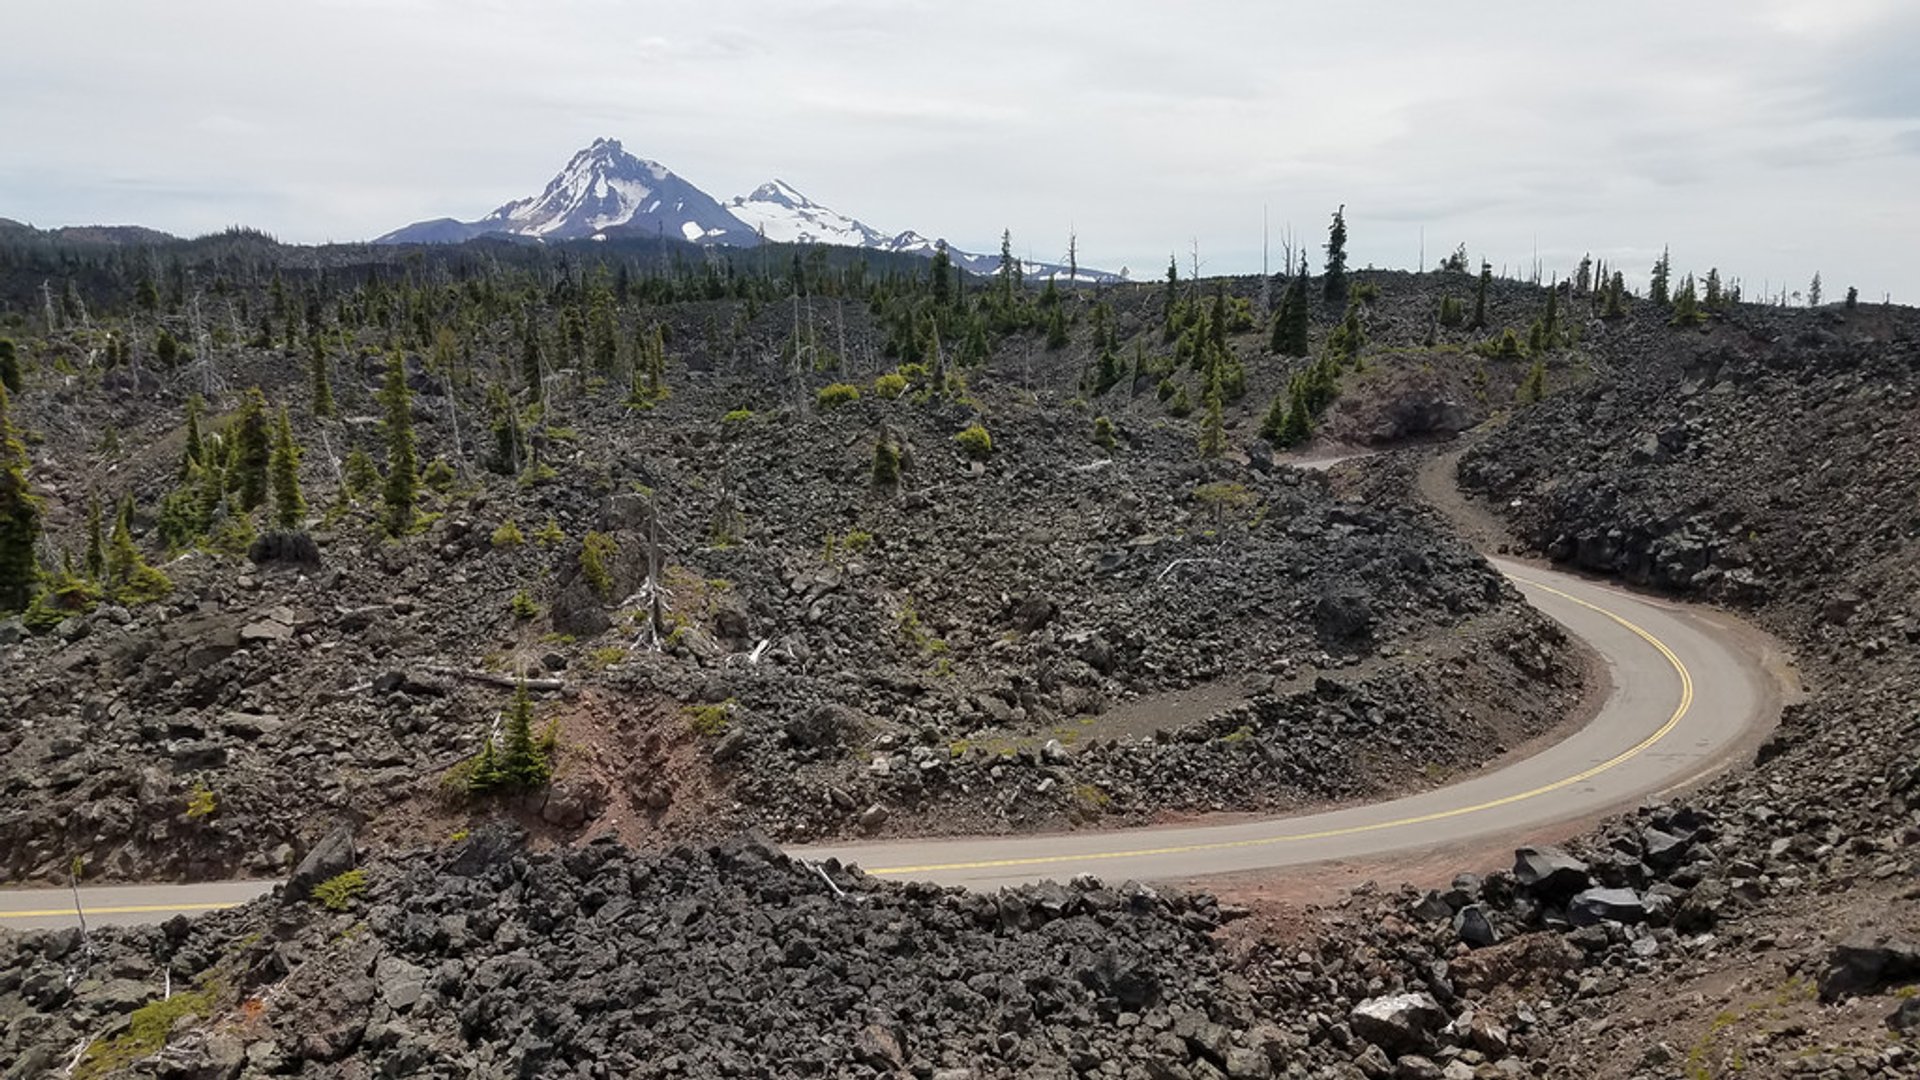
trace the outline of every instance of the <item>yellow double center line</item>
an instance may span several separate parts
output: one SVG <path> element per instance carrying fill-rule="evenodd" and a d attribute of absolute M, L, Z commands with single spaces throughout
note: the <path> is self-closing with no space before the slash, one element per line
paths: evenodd
<path fill-rule="evenodd" d="M 186 913 L 225 909 L 239 906 L 242 901 L 197 903 L 102 906 L 83 906 L 81 910 L 88 915 L 162 913 Z M 70 906 L 61 908 L 0 911 L 0 919 L 44 918 L 76 915 L 76 908 Z"/>
<path fill-rule="evenodd" d="M 1085 853 L 876 868 L 865 870 L 870 875 L 904 876 L 936 872 L 1045 865 L 1160 856 L 1247 848 L 1316 840 L 1401 828 L 1466 816 L 1533 799 L 1586 781 L 1638 756 L 1662 740 L 1676 728 L 1691 708 L 1695 692 L 1691 674 L 1673 650 L 1650 632 L 1618 614 L 1540 582 L 1518 577 L 1514 580 L 1604 615 L 1647 642 L 1667 660 L 1679 677 L 1681 690 L 1677 705 L 1665 723 L 1639 743 L 1608 760 L 1566 778 L 1528 790 L 1468 806 L 1373 823 L 1255 838 Z"/>
<path fill-rule="evenodd" d="M 1650 632 L 1618 614 L 1547 585 L 1523 577 L 1514 580 L 1556 596 L 1611 619 L 1652 646 L 1672 667 L 1680 680 L 1680 697 L 1669 719 L 1646 738 L 1611 759 L 1560 780 L 1528 790 L 1476 804 L 1373 823 L 1313 831 L 1236 840 L 1070 854 L 876 868 L 865 871 L 872 875 L 904 876 L 924 873 L 1128 859 L 1246 848 L 1333 838 L 1412 826 L 1466 816 L 1533 799 L 1584 782 L 1637 757 L 1669 735 L 1689 712 L 1695 695 L 1691 673 L 1673 650 Z M 237 902 L 109 906 L 86 909 L 93 914 L 136 914 L 217 910 L 237 906 Z M 0 912 L 0 919 L 41 918 L 73 914 L 73 908 L 63 908 Z"/>

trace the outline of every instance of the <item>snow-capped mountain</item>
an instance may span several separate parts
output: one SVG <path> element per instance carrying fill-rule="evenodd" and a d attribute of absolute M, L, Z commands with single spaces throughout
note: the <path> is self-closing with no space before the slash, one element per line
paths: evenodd
<path fill-rule="evenodd" d="M 752 232 L 707 194 L 658 163 L 628 154 L 617 140 L 601 138 L 577 153 L 540 194 L 506 203 L 478 221 L 461 222 L 446 218 L 416 223 L 378 238 L 375 243 L 454 243 L 482 235 L 503 234 L 548 240 L 580 239 L 609 234 L 667 235 L 697 243 L 754 244 Z"/>
<path fill-rule="evenodd" d="M 482 235 L 509 235 L 544 241 L 662 234 L 695 243 L 747 246 L 761 242 L 838 245 L 932 257 L 939 242 L 911 230 L 890 234 L 813 201 L 779 178 L 723 205 L 663 165 L 628 154 L 617 140 L 601 138 L 577 153 L 539 195 L 508 202 L 478 221 L 443 218 L 418 222 L 377 238 L 376 243 L 459 243 Z M 982 255 L 949 248 L 954 264 L 974 274 L 991 274 L 999 268 L 998 254 Z M 1023 262 L 1022 271 L 1030 279 L 1067 275 L 1067 267 L 1044 262 Z M 1077 274 L 1080 282 L 1116 281 L 1117 275 L 1082 267 Z"/>
<path fill-rule="evenodd" d="M 724 205 L 728 213 L 769 241 L 780 243 L 820 243 L 888 250 L 888 237 L 862 222 L 813 202 L 782 180 L 774 179 L 745 196 L 737 196 Z"/>

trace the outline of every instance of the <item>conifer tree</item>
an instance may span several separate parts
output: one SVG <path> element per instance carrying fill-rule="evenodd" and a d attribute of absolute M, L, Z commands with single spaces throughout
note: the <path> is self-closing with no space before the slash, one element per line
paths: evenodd
<path fill-rule="evenodd" d="M 1705 318 L 1699 307 L 1696 285 L 1692 276 L 1688 274 L 1673 297 L 1671 324 L 1675 326 L 1693 326 Z"/>
<path fill-rule="evenodd" d="M 1622 316 L 1625 310 L 1624 305 L 1625 288 L 1623 273 L 1615 270 L 1606 290 L 1607 294 L 1603 317 L 1612 319 Z"/>
<path fill-rule="evenodd" d="M 946 308 L 951 304 L 953 295 L 952 274 L 952 261 L 945 240 L 937 241 L 929 273 L 931 294 L 934 302 L 939 308 Z"/>
<path fill-rule="evenodd" d="M 1650 274 L 1649 289 L 1649 299 L 1657 305 L 1666 306 L 1671 302 L 1670 287 L 1671 261 L 1669 249 L 1663 248 L 1663 254 L 1655 263 Z"/>
<path fill-rule="evenodd" d="M 279 410 L 270 465 L 274 523 L 277 529 L 292 530 L 298 528 L 305 514 L 306 504 L 301 491 L 298 475 L 300 451 L 292 435 L 288 410 L 283 404 Z"/>
<path fill-rule="evenodd" d="M 11 338 L 0 336 L 0 385 L 11 393 L 20 393 L 23 386 L 23 375 L 18 357 L 17 346 Z"/>
<path fill-rule="evenodd" d="M 1217 373 L 1209 379 L 1205 397 L 1205 412 L 1199 437 L 1199 449 L 1202 456 L 1209 459 L 1223 456 L 1226 446 L 1222 409 L 1222 392 Z"/>
<path fill-rule="evenodd" d="M 397 352 L 390 355 L 384 384 L 379 397 L 384 408 L 387 445 L 387 474 L 383 490 L 384 522 L 387 532 L 396 537 L 405 535 L 413 527 L 418 482 L 415 443 L 413 431 L 411 393 L 406 377 L 404 355 Z"/>
<path fill-rule="evenodd" d="M 513 475 L 519 472 L 522 454 L 522 443 L 518 414 L 504 388 L 496 382 L 488 387 L 488 405 L 492 416 L 491 425 L 494 441 L 494 451 L 487 464 L 492 471 L 506 475 Z"/>
<path fill-rule="evenodd" d="M 89 494 L 87 519 L 88 541 L 85 556 L 85 565 L 88 579 L 98 583 L 104 580 L 106 571 L 105 541 L 102 510 L 97 495 Z"/>
<path fill-rule="evenodd" d="M 1573 296 L 1578 297 L 1587 295 L 1594 279 L 1593 274 L 1593 261 L 1590 254 L 1585 254 L 1578 265 L 1573 285 Z"/>
<path fill-rule="evenodd" d="M 1536 359 L 1519 389 L 1518 396 L 1522 402 L 1533 403 L 1542 400 L 1546 393 L 1546 368 L 1544 360 Z"/>
<path fill-rule="evenodd" d="M 335 414 L 335 406 L 332 393 L 328 361 L 318 337 L 311 339 L 310 352 L 310 378 L 313 415 L 318 418 L 332 418 Z"/>
<path fill-rule="evenodd" d="M 35 551 L 41 532 L 41 502 L 28 485 L 27 470 L 30 461 L 25 446 L 12 423 L 10 394 L 6 386 L 0 383 L 0 612 L 24 611 L 31 600 L 38 573 Z"/>
<path fill-rule="evenodd" d="M 234 430 L 235 474 L 229 479 L 244 511 L 251 512 L 265 503 L 268 491 L 268 471 L 271 454 L 271 439 L 265 397 L 256 385 L 248 390 Z"/>
<path fill-rule="evenodd" d="M 533 708 L 524 678 L 518 683 L 503 734 L 499 768 L 506 783 L 518 788 L 535 788 L 546 782 L 551 774 L 551 764 L 535 740 L 532 730 Z"/>
<path fill-rule="evenodd" d="M 1821 273 L 1816 272 L 1810 282 L 1808 293 L 1808 307 L 1817 309 L 1821 304 L 1823 288 Z"/>
<path fill-rule="evenodd" d="M 1723 286 L 1717 268 L 1710 268 L 1704 283 L 1704 294 L 1701 300 L 1705 308 L 1710 311 L 1718 311 L 1724 306 L 1725 298 Z"/>
<path fill-rule="evenodd" d="M 480 757 L 476 761 L 468 777 L 468 789 L 472 794 L 484 795 L 497 790 L 504 786 L 506 779 L 500 765 L 493 737 L 486 737 Z"/>
<path fill-rule="evenodd" d="M 1483 260 L 1476 288 L 1473 316 L 1469 325 L 1473 329 L 1483 329 L 1486 324 L 1486 309 L 1488 293 L 1492 276 L 1490 263 Z"/>
<path fill-rule="evenodd" d="M 163 573 L 147 564 L 131 535 L 132 499 L 129 495 L 123 500 L 117 516 L 106 558 L 106 591 L 117 601 L 131 605 L 144 603 L 159 599 L 171 591 L 172 585 Z"/>
<path fill-rule="evenodd" d="M 187 404 L 187 429 L 184 453 L 180 468 L 180 475 L 183 479 L 187 477 L 195 465 L 202 463 L 205 452 L 205 447 L 201 427 L 203 403 L 198 393 L 189 397 Z"/>
<path fill-rule="evenodd" d="M 1554 348 L 1559 342 L 1560 333 L 1558 311 L 1558 289 L 1557 280 L 1550 285 L 1547 295 L 1545 312 L 1542 319 L 1541 347 L 1549 349 Z"/>
<path fill-rule="evenodd" d="M 1329 241 L 1326 246 L 1325 277 L 1323 283 L 1323 290 L 1326 301 L 1331 304 L 1344 305 L 1347 299 L 1348 285 L 1346 270 L 1346 253 L 1347 231 L 1344 219 L 1344 204 L 1336 212 L 1329 228 Z"/>
<path fill-rule="evenodd" d="M 1284 432 L 1290 398 L 1287 393 L 1279 393 L 1274 396 L 1267 411 L 1264 415 L 1259 431 L 1262 438 L 1275 445 L 1280 445 Z"/>
<path fill-rule="evenodd" d="M 1284 447 L 1298 446 L 1310 440 L 1312 431 L 1312 413 L 1304 386 L 1296 384 L 1290 394 L 1289 405 L 1285 419 L 1281 427 L 1277 445 Z"/>
<path fill-rule="evenodd" d="M 521 373 L 523 381 L 533 399 L 537 401 L 543 397 L 543 363 L 537 317 L 533 308 L 530 304 L 526 311 L 521 363 Z"/>

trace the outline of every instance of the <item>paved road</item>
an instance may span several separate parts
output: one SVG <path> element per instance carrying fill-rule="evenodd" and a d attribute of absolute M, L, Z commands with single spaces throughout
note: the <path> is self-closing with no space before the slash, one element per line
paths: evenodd
<path fill-rule="evenodd" d="M 1176 880 L 1342 859 L 1416 852 L 1470 840 L 1484 840 L 1629 806 L 1652 794 L 1686 783 L 1720 764 L 1750 730 L 1771 723 L 1769 675 L 1736 635 L 1687 609 L 1532 566 L 1494 560 L 1537 607 L 1584 640 L 1608 663 L 1614 690 L 1593 720 L 1568 738 L 1525 759 L 1446 787 L 1396 800 L 1280 819 L 1109 832 L 823 845 L 788 849 L 793 855 L 855 862 L 873 874 L 986 889 L 1044 878 L 1066 879 L 1085 870 L 1109 879 Z"/>
<path fill-rule="evenodd" d="M 1609 665 L 1614 692 L 1588 726 L 1533 756 L 1447 787 L 1391 801 L 1287 818 L 1222 824 L 1033 836 L 898 841 L 791 848 L 793 855 L 856 862 L 873 874 L 987 888 L 1090 871 L 1109 879 L 1175 880 L 1341 859 L 1419 852 L 1468 840 L 1492 838 L 1629 806 L 1654 793 L 1686 783 L 1717 766 L 1753 728 L 1771 723 L 1769 675 L 1735 633 L 1687 609 L 1532 566 L 1494 560 L 1536 606 L 1588 643 Z M 272 888 L 272 881 L 84 888 L 80 891 L 91 923 L 155 921 L 243 902 Z M 16 929 L 74 925 L 72 894 L 64 889 L 0 890 L 0 927 Z"/>
<path fill-rule="evenodd" d="M 179 914 L 195 915 L 203 911 L 235 906 L 270 890 L 277 882 L 251 880 L 194 884 L 118 885 L 82 886 L 79 891 L 88 927 L 160 922 Z M 0 929 L 16 930 L 78 926 L 73 890 L 52 888 L 0 890 Z"/>

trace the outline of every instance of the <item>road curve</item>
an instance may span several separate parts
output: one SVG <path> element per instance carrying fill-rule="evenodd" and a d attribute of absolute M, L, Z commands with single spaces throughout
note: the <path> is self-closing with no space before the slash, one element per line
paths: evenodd
<path fill-rule="evenodd" d="M 1689 609 L 1535 566 L 1494 559 L 1534 605 L 1587 643 L 1609 666 L 1613 691 L 1592 721 L 1562 741 L 1522 760 L 1457 783 L 1400 799 L 1278 819 L 1130 830 L 820 845 L 788 848 L 797 857 L 858 863 L 870 874 L 985 889 L 1088 872 L 1108 879 L 1173 880 L 1429 850 L 1470 840 L 1484 840 L 1627 807 L 1658 792 L 1686 784 L 1723 763 L 1746 736 L 1773 722 L 1771 676 L 1741 635 Z M 172 885 L 89 886 L 79 890 L 90 924 L 149 922 L 236 905 L 272 889 L 271 880 Z M 74 926 L 73 893 L 57 889 L 0 890 L 0 929 Z"/>
<path fill-rule="evenodd" d="M 1483 840 L 1622 808 L 1700 777 L 1720 765 L 1748 734 L 1773 722 L 1769 673 L 1743 640 L 1724 626 L 1682 607 L 1534 566 L 1497 559 L 1491 561 L 1541 610 L 1588 644 L 1609 667 L 1613 691 L 1592 721 L 1565 739 L 1527 758 L 1454 784 L 1400 799 L 1278 819 L 1119 831 L 835 844 L 787 849 L 795 856 L 857 863 L 870 874 L 984 889 L 1087 872 L 1109 879 L 1173 880 L 1429 850 L 1470 840 Z"/>

